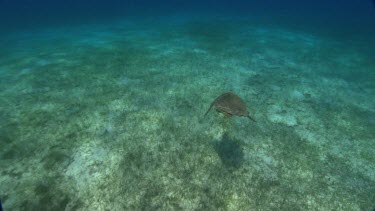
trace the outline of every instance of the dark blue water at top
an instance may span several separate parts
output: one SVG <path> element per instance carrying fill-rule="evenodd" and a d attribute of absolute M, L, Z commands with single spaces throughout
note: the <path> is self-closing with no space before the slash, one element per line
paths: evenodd
<path fill-rule="evenodd" d="M 312 17 L 326 21 L 343 21 L 343 23 L 361 23 L 375 23 L 375 13 L 373 1 L 369 0 L 355 1 L 357 0 L 345 0 L 337 1 L 333 0 L 303 1 L 294 0 L 280 1 L 267 0 L 261 1 L 254 0 L 244 1 L 245 0 L 219 1 L 210 0 L 202 1 L 189 1 L 167 0 L 152 1 L 148 0 L 130 1 L 112 0 L 108 1 L 98 0 L 82 0 L 78 1 L 70 0 L 38 0 L 34 1 L 28 0 L 0 0 L 0 8 L 2 21 L 13 21 L 17 22 L 30 21 L 36 20 L 41 21 L 48 19 L 73 18 L 88 17 L 118 15 L 150 15 L 150 13 L 154 15 L 168 15 L 168 13 L 174 13 L 190 11 L 208 12 L 229 13 L 247 15 L 251 13 L 269 15 L 281 15 L 293 17 Z"/>
<path fill-rule="evenodd" d="M 69 24 L 76 23 L 95 22 L 116 17 L 157 17 L 182 14 L 188 15 L 207 14 L 213 14 L 217 16 L 223 16 L 230 15 L 251 17 L 271 24 L 286 23 L 291 26 L 311 28 L 335 30 L 340 33 L 351 35 L 360 34 L 367 35 L 375 33 L 375 8 L 372 0 L 343 0 L 339 1 L 335 0 L 311 0 L 307 1 L 293 0 L 282 1 L 266 0 L 262 1 L 254 0 L 223 0 L 189 1 L 167 0 L 154 1 L 148 0 L 131 0 L 126 1 L 116 0 L 105 1 L 101 0 L 82 0 L 78 1 L 70 0 L 0 0 L 0 30 L 5 31 L 12 29 L 21 29 L 37 27 L 47 25 Z"/>

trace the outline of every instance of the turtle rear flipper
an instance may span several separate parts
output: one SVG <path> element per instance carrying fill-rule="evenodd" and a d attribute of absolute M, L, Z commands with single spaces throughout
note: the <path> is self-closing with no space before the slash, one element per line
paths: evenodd
<path fill-rule="evenodd" d="M 232 114 L 231 114 L 227 112 L 222 112 L 226 118 L 228 118 L 232 117 Z"/>

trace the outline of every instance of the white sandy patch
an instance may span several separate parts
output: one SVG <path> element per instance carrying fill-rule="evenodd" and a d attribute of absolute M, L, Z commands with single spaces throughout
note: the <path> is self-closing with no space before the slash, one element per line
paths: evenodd
<path fill-rule="evenodd" d="M 288 112 L 280 107 L 279 105 L 273 105 L 269 107 L 267 117 L 268 115 L 268 118 L 271 122 L 276 123 L 286 124 L 288 126 L 296 126 L 297 124 L 297 118 L 292 113 Z"/>

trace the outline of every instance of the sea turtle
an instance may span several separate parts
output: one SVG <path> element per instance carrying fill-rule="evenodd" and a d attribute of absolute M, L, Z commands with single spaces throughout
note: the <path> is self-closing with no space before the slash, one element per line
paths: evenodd
<path fill-rule="evenodd" d="M 235 94 L 231 92 L 226 92 L 221 95 L 214 100 L 205 114 L 205 117 L 214 105 L 218 111 L 223 113 L 226 117 L 231 117 L 232 115 L 239 116 L 243 116 L 247 117 L 252 120 L 255 121 L 249 114 L 246 105 L 242 99 L 238 96 Z"/>

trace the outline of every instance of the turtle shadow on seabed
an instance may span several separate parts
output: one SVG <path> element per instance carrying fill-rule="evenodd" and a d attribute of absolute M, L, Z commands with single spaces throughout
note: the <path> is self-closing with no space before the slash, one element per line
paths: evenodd
<path fill-rule="evenodd" d="M 243 165 L 244 161 L 244 155 L 243 150 L 238 140 L 236 140 L 232 138 L 226 133 L 224 133 L 220 140 L 214 143 L 214 148 L 220 159 L 224 167 L 230 170 L 234 170 L 238 169 Z"/>

